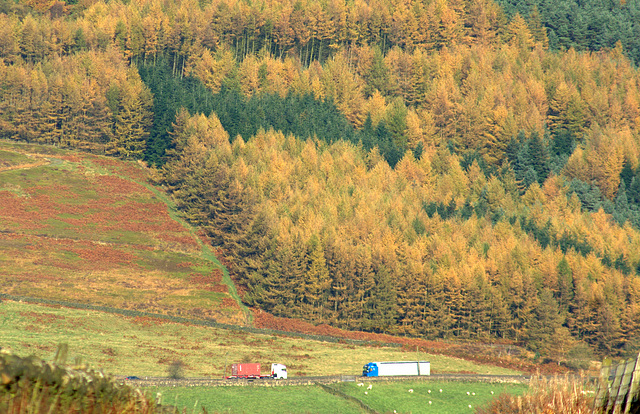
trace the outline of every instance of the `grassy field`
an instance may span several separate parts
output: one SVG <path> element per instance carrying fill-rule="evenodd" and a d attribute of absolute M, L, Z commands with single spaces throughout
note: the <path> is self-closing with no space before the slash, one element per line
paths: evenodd
<path fill-rule="evenodd" d="M 368 383 L 364 381 L 365 386 L 359 387 L 353 383 L 341 383 L 334 386 L 348 395 L 356 397 L 378 412 L 384 413 L 397 411 L 399 413 L 429 413 L 448 414 L 473 413 L 477 407 L 482 405 L 504 392 L 512 394 L 522 394 L 528 387 L 528 385 L 505 383 L 457 382 L 425 381 L 413 381 L 372 383 L 372 389 L 367 390 Z"/>
<path fill-rule="evenodd" d="M 225 270 L 189 227 L 172 213 L 170 200 L 147 184 L 149 171 L 141 165 L 89 154 L 64 151 L 49 147 L 0 141 L 0 274 L 0 289 L 3 293 L 59 300 L 63 300 L 196 318 L 210 318 L 224 323 L 248 324 L 247 313 L 243 311 Z"/>
<path fill-rule="evenodd" d="M 52 358 L 59 342 L 69 343 L 71 362 L 78 357 L 91 366 L 116 375 L 166 376 L 169 364 L 179 358 L 185 365 L 185 376 L 222 378 L 225 367 L 234 362 L 284 363 L 291 376 L 350 375 L 361 374 L 364 363 L 380 360 L 429 360 L 435 372 L 475 372 L 481 374 L 515 374 L 519 372 L 440 355 L 411 352 L 395 347 L 366 346 L 309 340 L 284 336 L 253 334 L 239 331 L 181 324 L 146 318 L 130 318 L 94 311 L 59 308 L 3 300 L 0 304 L 0 346 L 10 349 L 22 356 L 33 354 L 46 360 Z"/>
<path fill-rule="evenodd" d="M 247 387 L 179 388 L 155 388 L 147 390 L 153 397 L 160 393 L 161 400 L 164 404 L 173 405 L 198 412 L 204 407 L 210 413 L 227 413 L 232 414 L 256 412 L 265 413 L 359 413 L 364 411 L 359 405 L 328 393 L 318 386 L 290 387 L 266 387 L 252 386 Z M 516 395 L 522 394 L 529 386 L 521 384 L 511 384 L 464 382 L 410 381 L 372 383 L 372 389 L 368 390 L 366 380 L 363 387 L 359 387 L 354 383 L 339 383 L 330 386 L 359 400 L 375 411 L 382 413 L 414 413 L 451 414 L 474 413 L 476 408 L 486 403 L 504 392 Z"/>
<path fill-rule="evenodd" d="M 186 409 L 188 413 L 200 413 L 204 406 L 209 414 L 220 413 L 237 414 L 241 413 L 316 414 L 355 414 L 364 412 L 359 405 L 328 393 L 318 386 L 309 386 L 266 387 L 252 386 L 241 387 L 181 388 L 154 388 L 146 390 L 154 398 L 159 392 L 162 404 L 175 406 L 181 409 Z"/>

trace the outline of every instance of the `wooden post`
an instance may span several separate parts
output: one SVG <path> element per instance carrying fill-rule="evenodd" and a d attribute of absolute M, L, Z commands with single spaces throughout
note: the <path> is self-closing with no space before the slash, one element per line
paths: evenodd
<path fill-rule="evenodd" d="M 638 401 L 637 396 L 640 390 L 640 353 L 635 359 L 631 359 L 617 365 L 611 365 L 610 360 L 605 360 L 602 365 L 600 383 L 594 401 L 593 414 L 607 413 L 616 414 L 630 414 L 633 403 Z"/>
<path fill-rule="evenodd" d="M 617 398 L 620 385 L 626 364 L 620 364 L 611 370 L 610 381 L 613 374 L 613 382 L 608 386 L 609 392 L 608 399 L 607 403 L 605 407 L 605 413 L 611 413 L 615 408 L 615 402 Z"/>
<path fill-rule="evenodd" d="M 594 401 L 593 410 L 592 409 L 593 414 L 597 414 L 601 412 L 601 408 L 605 405 L 604 403 L 606 398 L 608 397 L 609 381 L 610 372 L 612 371 L 611 360 L 609 359 L 605 359 L 602 364 L 600 377 L 598 389 L 597 389 Z"/>
<path fill-rule="evenodd" d="M 636 398 L 636 394 L 638 393 L 640 378 L 640 352 L 636 358 L 634 368 L 631 376 L 630 385 L 627 394 L 625 407 L 623 413 L 627 414 L 630 412 L 631 406 L 633 402 Z"/>
<path fill-rule="evenodd" d="M 620 365 L 623 368 L 622 373 L 620 376 L 620 381 L 615 400 L 614 399 L 613 414 L 620 414 L 623 409 L 623 405 L 626 399 L 629 390 L 633 372 L 635 371 L 636 360 L 631 359 Z"/>

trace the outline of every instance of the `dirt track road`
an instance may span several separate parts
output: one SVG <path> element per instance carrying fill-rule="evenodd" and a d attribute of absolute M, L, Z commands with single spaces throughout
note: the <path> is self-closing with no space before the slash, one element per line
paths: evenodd
<path fill-rule="evenodd" d="M 126 384 L 139 387 L 206 387 L 229 386 L 261 386 L 270 387 L 294 385 L 310 385 L 318 383 L 325 384 L 344 382 L 364 381 L 371 382 L 400 381 L 459 381 L 505 383 L 528 383 L 531 377 L 522 375 L 489 375 L 467 374 L 434 374 L 429 376 L 368 377 L 349 375 L 306 377 L 296 377 L 285 380 L 265 379 L 250 380 L 246 379 L 228 379 L 196 378 L 174 379 L 158 377 L 146 377 L 135 380 L 122 379 Z"/>

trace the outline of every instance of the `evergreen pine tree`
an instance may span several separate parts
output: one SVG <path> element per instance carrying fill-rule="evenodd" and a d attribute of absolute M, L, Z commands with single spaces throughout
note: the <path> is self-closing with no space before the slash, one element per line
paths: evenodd
<path fill-rule="evenodd" d="M 560 313 L 565 314 L 569 311 L 569 307 L 573 299 L 573 278 L 572 271 L 564 255 L 557 266 L 558 280 L 557 299 Z"/>
<path fill-rule="evenodd" d="M 537 132 L 534 131 L 531 135 L 528 141 L 528 151 L 529 165 L 532 167 L 536 174 L 538 183 L 542 184 L 547 178 L 549 174 L 549 157 L 545 145 Z"/>
<path fill-rule="evenodd" d="M 382 265 L 374 274 L 374 286 L 365 305 L 365 319 L 363 326 L 368 330 L 376 332 L 388 332 L 395 326 L 397 310 L 397 303 L 396 301 L 397 295 L 395 286 L 389 271 Z"/>
<path fill-rule="evenodd" d="M 625 186 L 627 189 L 631 187 L 631 182 L 633 178 L 635 175 L 635 173 L 628 159 L 625 158 L 623 163 L 623 167 L 620 173 L 620 178 L 621 182 L 624 182 Z"/>
<path fill-rule="evenodd" d="M 553 340 L 557 330 L 561 327 L 561 318 L 559 314 L 558 304 L 554 298 L 552 292 L 546 288 L 541 291 L 539 302 L 534 311 L 535 316 L 528 321 L 527 328 L 527 346 L 531 349 L 542 353 L 548 355 L 551 347 L 553 346 Z"/>
<path fill-rule="evenodd" d="M 151 115 L 145 107 L 139 97 L 131 95 L 123 97 L 117 114 L 115 118 L 114 132 L 111 140 L 107 145 L 106 150 L 107 154 L 128 158 L 142 158 L 146 147 L 146 140 L 149 134 L 149 127 L 151 123 Z"/>
<path fill-rule="evenodd" d="M 574 142 L 574 134 L 570 130 L 566 129 L 560 129 L 553 134 L 552 145 L 553 152 L 557 155 L 569 155 L 573 152 Z"/>
<path fill-rule="evenodd" d="M 615 201 L 614 207 L 615 209 L 613 215 L 614 219 L 622 226 L 627 220 L 631 219 L 632 213 L 628 201 L 626 188 L 625 181 L 621 179 L 620 184 Z"/>
<path fill-rule="evenodd" d="M 628 202 L 636 206 L 640 206 L 640 178 L 636 172 L 636 175 L 632 178 L 629 186 L 627 192 L 627 196 Z"/>
<path fill-rule="evenodd" d="M 324 321 L 328 299 L 328 291 L 331 285 L 331 279 L 327 268 L 322 245 L 317 235 L 313 235 L 307 243 L 306 263 L 307 263 L 305 278 L 301 281 L 301 293 L 303 301 L 303 313 L 307 319 L 311 320 Z"/>

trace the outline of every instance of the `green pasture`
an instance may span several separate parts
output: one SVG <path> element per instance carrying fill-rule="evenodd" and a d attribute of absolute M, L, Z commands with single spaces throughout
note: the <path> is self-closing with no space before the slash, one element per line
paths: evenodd
<path fill-rule="evenodd" d="M 521 394 L 529 387 L 525 384 L 472 382 L 436 381 L 423 380 L 419 381 L 378 382 L 368 382 L 364 379 L 363 386 L 359 386 L 355 383 L 340 383 L 333 386 L 346 394 L 359 399 L 378 412 L 385 413 L 397 411 L 399 413 L 424 413 L 447 414 L 474 413 L 476 408 L 485 404 L 502 393 Z M 372 389 L 367 389 L 370 384 Z"/>
<path fill-rule="evenodd" d="M 235 386 L 231 387 L 169 387 L 151 388 L 146 390 L 152 398 L 158 397 L 163 404 L 176 406 L 180 409 L 186 408 L 188 412 L 200 412 L 203 406 L 210 413 L 225 413 L 234 414 L 255 412 L 266 413 L 360 413 L 365 412 L 358 404 L 330 393 L 317 386 L 298 386 L 276 387 L 250 386 Z M 365 380 L 362 387 L 352 382 L 330 384 L 331 387 L 359 400 L 370 408 L 380 413 L 451 414 L 474 413 L 476 409 L 502 393 L 521 395 L 529 388 L 526 384 L 466 382 L 449 382 L 425 380 L 415 381 L 369 382 Z"/>
<path fill-rule="evenodd" d="M 27 153 L 33 153 L 53 155 L 62 155 L 67 154 L 69 150 L 50 145 L 46 145 L 31 143 L 27 143 L 19 141 L 9 140 L 0 140 L 0 146 L 5 149 L 10 150 L 16 150 Z"/>
<path fill-rule="evenodd" d="M 430 360 L 433 371 L 442 372 L 475 372 L 481 374 L 519 374 L 512 370 L 475 363 L 456 358 L 434 354 L 410 352 L 396 347 L 370 346 L 329 342 L 278 335 L 258 334 L 241 331 L 182 324 L 147 318 L 130 318 L 102 312 L 35 305 L 4 300 L 0 304 L 0 345 L 22 356 L 35 355 L 49 361 L 53 358 L 58 344 L 62 342 L 69 344 L 69 361 L 77 359 L 114 375 L 167 376 L 169 364 L 178 359 L 185 364 L 185 377 L 202 377 L 221 378 L 226 367 L 235 362 L 282 363 L 287 365 L 290 376 L 359 375 L 365 362 L 382 360 Z"/>
<path fill-rule="evenodd" d="M 263 413 L 294 414 L 356 414 L 364 412 L 359 405 L 328 393 L 318 386 L 283 386 L 273 387 L 251 386 L 216 387 L 168 387 L 145 389 L 151 398 L 159 397 L 161 404 L 178 407 L 178 411 L 185 409 L 187 413 L 202 413 L 202 406 L 211 414 Z"/>
<path fill-rule="evenodd" d="M 33 163 L 34 161 L 33 159 L 25 155 L 16 152 L 0 150 L 0 167 L 10 167 L 12 166 Z"/>

